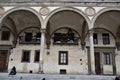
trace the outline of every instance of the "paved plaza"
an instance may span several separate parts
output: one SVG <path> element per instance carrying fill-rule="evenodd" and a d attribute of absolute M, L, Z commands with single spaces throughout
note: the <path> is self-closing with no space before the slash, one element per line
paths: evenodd
<path fill-rule="evenodd" d="M 115 78 L 115 76 L 107 76 L 103 75 L 105 76 L 99 75 L 70 75 L 64 74 L 66 75 L 62 74 L 61 75 L 57 74 L 59 75 L 55 74 L 32 74 L 18 73 L 17 74 L 13 76 L 11 74 L 9 77 L 8 73 L 0 73 L 0 80 L 44 80 L 42 79 L 49 80 L 114 80 Z"/>

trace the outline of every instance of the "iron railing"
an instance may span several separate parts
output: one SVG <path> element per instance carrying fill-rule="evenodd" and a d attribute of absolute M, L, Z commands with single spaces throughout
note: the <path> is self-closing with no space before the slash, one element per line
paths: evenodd
<path fill-rule="evenodd" d="M 63 39 L 61 38 L 60 40 L 56 41 L 54 39 L 56 38 L 53 37 L 53 44 L 56 45 L 78 45 L 79 38 L 78 37 L 74 37 L 73 40 L 71 39 L 72 40 L 68 39 Z"/>
<path fill-rule="evenodd" d="M 27 38 L 29 37 L 24 36 L 20 36 L 19 39 L 19 43 L 22 44 L 40 44 L 41 40 L 41 38 L 40 37 L 36 37 L 34 36 Z"/>

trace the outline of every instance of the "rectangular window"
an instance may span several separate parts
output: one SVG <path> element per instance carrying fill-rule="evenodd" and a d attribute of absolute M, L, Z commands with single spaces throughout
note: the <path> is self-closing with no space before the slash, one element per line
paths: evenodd
<path fill-rule="evenodd" d="M 9 40 L 10 36 L 10 32 L 8 31 L 2 31 L 1 41 L 2 40 Z"/>
<path fill-rule="evenodd" d="M 36 37 L 37 37 L 41 38 L 41 33 L 36 33 Z"/>
<path fill-rule="evenodd" d="M 61 33 L 55 33 L 54 36 L 54 42 L 59 43 L 61 42 Z"/>
<path fill-rule="evenodd" d="M 25 33 L 25 41 L 28 42 L 32 41 L 32 33 Z"/>
<path fill-rule="evenodd" d="M 29 50 L 25 50 L 24 52 L 23 50 L 22 58 L 22 62 L 30 62 L 30 51 Z"/>
<path fill-rule="evenodd" d="M 34 62 L 39 62 L 40 55 L 40 51 L 38 50 L 36 50 L 35 53 Z"/>
<path fill-rule="evenodd" d="M 68 33 L 67 36 L 68 34 L 68 39 L 67 39 L 69 43 L 73 43 L 74 41 L 74 37 L 75 39 L 74 34 L 75 33 Z"/>
<path fill-rule="evenodd" d="M 59 51 L 59 65 L 67 65 L 68 63 L 68 51 Z"/>
<path fill-rule="evenodd" d="M 39 42 L 41 41 L 41 33 L 36 33 L 36 41 Z"/>
<path fill-rule="evenodd" d="M 107 33 L 103 33 L 102 36 L 103 40 L 103 44 L 110 44 L 109 34 Z"/>
<path fill-rule="evenodd" d="M 60 74 L 66 74 L 66 69 L 60 69 Z"/>
<path fill-rule="evenodd" d="M 93 33 L 93 40 L 94 44 L 98 44 L 98 42 L 97 33 Z"/>
<path fill-rule="evenodd" d="M 111 63 L 111 54 L 106 52 L 105 54 L 104 52 L 104 64 L 106 65 L 110 65 Z"/>

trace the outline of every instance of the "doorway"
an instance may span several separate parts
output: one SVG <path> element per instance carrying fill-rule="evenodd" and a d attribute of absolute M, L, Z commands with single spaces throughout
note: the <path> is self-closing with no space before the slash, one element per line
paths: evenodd
<path fill-rule="evenodd" d="M 100 61 L 100 53 L 98 52 L 96 52 L 94 53 L 95 57 L 95 70 L 96 74 L 99 74 L 97 75 L 101 74 Z"/>
<path fill-rule="evenodd" d="M 8 51 L 6 50 L 0 50 L 0 72 L 5 72 L 7 69 L 6 62 L 7 64 L 7 55 Z"/>

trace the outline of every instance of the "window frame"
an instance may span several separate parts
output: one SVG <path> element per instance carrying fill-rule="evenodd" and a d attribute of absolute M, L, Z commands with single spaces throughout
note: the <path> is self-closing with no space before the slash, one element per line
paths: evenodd
<path fill-rule="evenodd" d="M 10 31 L 2 31 L 1 38 L 2 41 L 7 41 L 10 40 Z M 6 35 L 6 32 L 7 32 L 8 37 L 5 40 L 4 35 Z M 4 35 L 3 34 L 4 34 Z"/>
<path fill-rule="evenodd" d="M 36 34 L 36 42 L 41 42 L 41 34 L 42 33 L 38 32 Z"/>
<path fill-rule="evenodd" d="M 61 43 L 61 38 L 62 34 L 60 33 L 54 33 L 54 42 L 57 43 Z"/>
<path fill-rule="evenodd" d="M 104 65 L 111 65 L 112 63 L 112 58 L 111 60 L 112 56 L 112 53 L 110 52 L 103 52 L 104 56 L 103 55 Z"/>
<path fill-rule="evenodd" d="M 33 33 L 31 32 L 26 32 L 25 35 L 25 42 L 31 42 L 33 37 Z"/>
<path fill-rule="evenodd" d="M 59 51 L 59 65 L 68 65 L 68 51 Z M 63 54 L 63 56 L 64 58 L 63 58 L 63 61 L 65 60 L 65 62 L 61 62 L 61 54 Z M 64 54 L 66 54 L 64 55 Z M 66 55 L 66 56 L 65 56 Z"/>
<path fill-rule="evenodd" d="M 36 62 L 36 63 L 40 61 L 40 50 L 35 50 L 34 58 L 34 62 Z M 36 60 L 36 57 L 38 51 L 39 53 L 39 60 Z"/>
<path fill-rule="evenodd" d="M 22 54 L 21 62 L 30 62 L 30 55 L 31 51 L 29 50 L 24 50 L 23 49 Z M 29 52 L 28 59 L 29 60 L 24 60 L 25 54 L 23 53 L 28 52 Z"/>
<path fill-rule="evenodd" d="M 98 34 L 97 34 L 98 33 L 93 33 L 93 42 L 94 44 L 98 44 Z M 96 34 L 96 39 L 95 38 L 95 34 Z M 96 41 L 94 41 L 95 39 Z"/>
<path fill-rule="evenodd" d="M 60 69 L 59 73 L 62 74 L 67 74 L 67 70 L 65 69 Z"/>
<path fill-rule="evenodd" d="M 109 33 L 102 33 L 102 40 L 104 45 L 106 45 L 110 44 L 110 37 Z M 106 34 L 107 36 L 109 38 L 106 38 Z M 104 35 L 105 35 L 105 36 L 104 37 Z"/>

